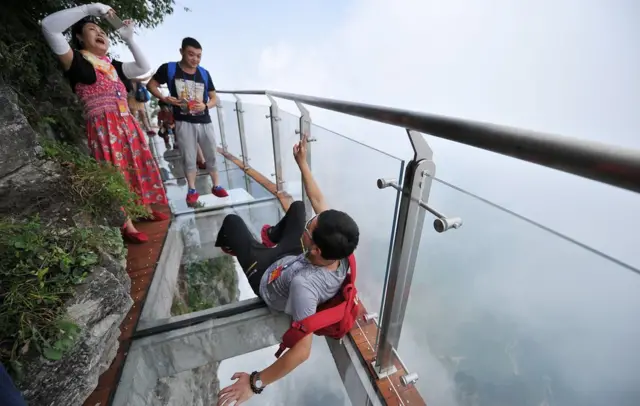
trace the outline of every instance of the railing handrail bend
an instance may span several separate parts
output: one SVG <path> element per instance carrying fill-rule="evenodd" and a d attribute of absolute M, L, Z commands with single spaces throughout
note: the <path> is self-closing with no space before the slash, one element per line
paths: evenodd
<path fill-rule="evenodd" d="M 640 192 L 640 150 L 622 147 L 570 137 L 555 135 L 469 120 L 465 120 L 395 108 L 283 92 L 263 90 L 242 90 L 236 91 L 218 90 L 219 94 L 254 95 L 268 95 L 371 120 L 421 132 L 426 134 L 497 153 L 601 182 L 636 192 Z"/>

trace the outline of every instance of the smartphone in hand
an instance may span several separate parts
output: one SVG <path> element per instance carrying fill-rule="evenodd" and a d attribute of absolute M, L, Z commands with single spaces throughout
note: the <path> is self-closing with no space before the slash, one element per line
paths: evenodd
<path fill-rule="evenodd" d="M 123 22 L 114 12 L 109 12 L 111 13 L 107 13 L 104 17 L 114 29 L 118 29 L 122 27 L 123 27 L 124 23 Z"/>

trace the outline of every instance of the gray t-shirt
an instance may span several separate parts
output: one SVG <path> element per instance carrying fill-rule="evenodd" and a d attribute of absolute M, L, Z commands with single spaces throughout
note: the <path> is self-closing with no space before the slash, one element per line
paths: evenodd
<path fill-rule="evenodd" d="M 277 261 L 266 270 L 261 279 L 259 291 L 262 298 L 270 308 L 283 312 L 291 316 L 294 321 L 299 321 L 311 315 L 315 314 L 317 305 L 321 304 L 334 297 L 339 290 L 346 276 L 348 268 L 348 260 L 341 260 L 337 271 L 330 271 L 310 263 L 304 254 L 297 256 L 287 256 Z"/>

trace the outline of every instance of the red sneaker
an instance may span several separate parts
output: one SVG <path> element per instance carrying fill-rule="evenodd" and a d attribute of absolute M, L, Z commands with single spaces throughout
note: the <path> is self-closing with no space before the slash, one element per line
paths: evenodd
<path fill-rule="evenodd" d="M 222 198 L 229 196 L 228 193 L 223 187 L 219 186 L 214 186 L 212 189 L 212 194 L 217 197 Z"/>
<path fill-rule="evenodd" d="M 189 191 L 186 198 L 186 201 L 188 205 L 194 205 L 197 203 L 199 196 L 198 192 L 194 189 Z"/>
<path fill-rule="evenodd" d="M 272 248 L 273 247 L 277 245 L 271 241 L 269 237 L 267 232 L 271 226 L 267 224 L 265 224 L 262 228 L 261 232 L 261 236 L 262 244 L 268 248 Z"/>

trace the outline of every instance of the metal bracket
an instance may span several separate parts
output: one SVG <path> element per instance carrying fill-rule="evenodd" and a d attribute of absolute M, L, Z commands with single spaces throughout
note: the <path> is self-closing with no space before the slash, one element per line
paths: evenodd
<path fill-rule="evenodd" d="M 371 361 L 371 365 L 374 372 L 376 376 L 376 379 L 379 380 L 390 376 L 398 372 L 397 368 L 393 365 L 388 366 L 390 367 L 384 368 L 379 368 L 378 364 L 376 359 L 375 359 Z"/>
<path fill-rule="evenodd" d="M 401 377 L 400 378 L 402 385 L 406 387 L 410 385 L 414 384 L 418 381 L 419 377 L 417 373 L 408 373 L 408 374 Z"/>
<path fill-rule="evenodd" d="M 423 208 L 433 214 L 436 218 L 433 224 L 435 230 L 439 233 L 446 231 L 452 228 L 457 229 L 462 226 L 462 219 L 459 217 L 448 217 L 430 206 L 420 198 L 420 199 L 411 198 L 414 200 Z M 380 189 L 391 187 L 402 193 L 402 189 L 398 184 L 396 179 L 380 178 L 377 181 L 377 187 Z M 428 171 L 422 171 L 422 178 L 429 176 Z M 421 182 L 420 188 L 422 189 L 424 182 Z"/>
<path fill-rule="evenodd" d="M 379 318 L 378 313 L 367 313 L 363 315 L 364 322 L 368 322 L 372 321 L 376 322 L 374 321 Z"/>

